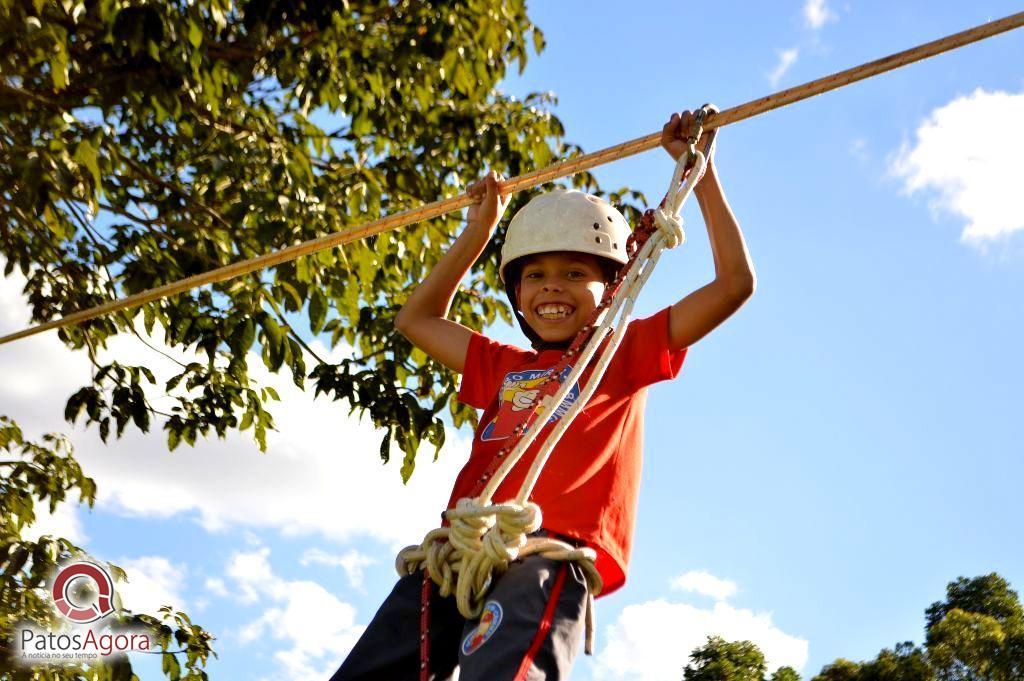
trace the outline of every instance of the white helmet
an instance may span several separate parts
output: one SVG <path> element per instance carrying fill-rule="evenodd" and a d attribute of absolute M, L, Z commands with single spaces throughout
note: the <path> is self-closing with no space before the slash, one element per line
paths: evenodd
<path fill-rule="evenodd" d="M 536 196 L 513 216 L 508 226 L 502 251 L 499 273 L 517 321 L 537 350 L 553 346 L 547 343 L 531 328 L 518 308 L 515 289 L 518 282 L 506 279 L 506 268 L 517 259 L 534 254 L 559 251 L 587 253 L 624 265 L 628 262 L 627 241 L 632 231 L 624 216 L 605 200 L 580 191 L 558 188 Z M 569 346 L 567 342 L 553 347 Z"/>
<path fill-rule="evenodd" d="M 536 196 L 513 216 L 508 226 L 502 251 L 499 274 L 503 281 L 507 265 L 516 259 L 533 254 L 558 251 L 582 252 L 609 259 L 620 264 L 628 262 L 626 247 L 631 230 L 627 221 L 610 203 L 598 197 L 580 191 L 557 188 L 549 192 Z"/>

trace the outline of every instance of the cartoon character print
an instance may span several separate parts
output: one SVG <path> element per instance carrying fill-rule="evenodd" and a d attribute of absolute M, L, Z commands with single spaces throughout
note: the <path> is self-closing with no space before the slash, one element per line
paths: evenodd
<path fill-rule="evenodd" d="M 494 417 L 481 432 L 480 439 L 485 441 L 504 439 L 510 436 L 517 425 L 526 421 L 533 413 L 546 409 L 560 385 L 556 380 L 542 387 L 538 387 L 546 377 L 550 375 L 551 369 L 526 369 L 507 373 L 499 391 L 499 405 Z M 547 422 L 553 423 L 561 418 L 575 402 L 579 395 L 579 384 L 575 383 Z M 565 367 L 560 375 L 563 380 L 572 372 L 572 365 Z"/>
<path fill-rule="evenodd" d="M 489 639 L 496 631 L 501 623 L 503 612 L 500 604 L 495 601 L 488 601 L 485 605 L 476 630 L 465 637 L 462 646 L 462 653 L 467 656 L 473 653 Z"/>

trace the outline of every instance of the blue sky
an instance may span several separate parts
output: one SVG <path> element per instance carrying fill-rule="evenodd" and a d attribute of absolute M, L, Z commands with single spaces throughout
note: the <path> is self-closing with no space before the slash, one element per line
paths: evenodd
<path fill-rule="evenodd" d="M 758 277 L 758 293 L 734 318 L 692 348 L 679 379 L 652 387 L 647 407 L 645 467 L 633 560 L 627 587 L 598 603 L 598 652 L 592 660 L 581 656 L 571 679 L 680 679 L 686 652 L 710 633 L 758 641 L 772 665 L 793 664 L 807 679 L 837 657 L 866 659 L 902 640 L 922 641 L 923 611 L 955 577 L 998 572 L 1019 588 L 1024 582 L 1024 551 L 1018 542 L 1021 457 L 1022 318 L 1024 203 L 1019 187 L 1024 111 L 1024 33 L 1018 31 L 723 129 L 716 157 L 724 188 L 744 230 Z M 213 679 L 327 678 L 393 584 L 393 552 L 433 524 L 466 453 L 469 432 L 457 433 L 437 464 L 420 466 L 410 488 L 402 489 L 397 468 L 376 465 L 376 433 L 346 419 L 346 409 L 288 391 L 266 456 L 241 437 L 166 454 L 161 436 L 130 436 L 105 449 L 91 432 L 72 431 L 60 419 L 65 398 L 88 379 L 86 363 L 47 334 L 8 346 L 0 355 L 0 404 L 34 436 L 53 429 L 71 433 L 84 465 L 100 486 L 100 503 L 92 514 L 65 508 L 51 525 L 77 537 L 96 557 L 130 568 L 126 599 L 140 605 L 174 601 L 217 635 L 221 658 L 208 667 Z M 548 49 L 502 87 L 514 95 L 552 89 L 569 139 L 591 151 L 659 130 L 671 112 L 712 101 L 727 107 L 1020 10 L 1014 3 L 725 3 L 690 8 L 678 3 L 562 3 L 531 3 L 530 16 L 545 31 Z M 641 317 L 673 302 L 714 277 L 707 236 L 695 204 L 685 208 L 687 243 L 664 257 L 637 305 Z M 658 201 L 673 168 L 666 153 L 656 150 L 596 170 L 606 189 L 629 185 Z M 0 287 L 0 331 L 20 329 L 28 317 L 13 277 Z M 160 358 L 125 341 L 113 351 L 159 369 Z M 398 507 L 373 517 L 359 505 L 383 500 Z M 490 333 L 522 345 L 519 333 L 503 326 Z"/>

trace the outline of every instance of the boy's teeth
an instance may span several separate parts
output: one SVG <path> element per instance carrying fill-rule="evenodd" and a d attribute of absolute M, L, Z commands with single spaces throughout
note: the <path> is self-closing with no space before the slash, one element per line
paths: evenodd
<path fill-rule="evenodd" d="M 570 306 L 559 304 L 545 304 L 537 307 L 537 314 L 543 318 L 550 319 L 558 319 L 563 318 L 572 313 L 572 309 Z"/>

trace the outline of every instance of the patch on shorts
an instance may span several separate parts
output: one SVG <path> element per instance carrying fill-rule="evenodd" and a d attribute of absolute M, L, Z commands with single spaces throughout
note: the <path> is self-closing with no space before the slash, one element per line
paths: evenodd
<path fill-rule="evenodd" d="M 485 604 L 477 629 L 465 637 L 461 647 L 462 654 L 466 656 L 470 655 L 480 647 L 495 633 L 501 622 L 503 613 L 500 604 L 494 601 L 490 601 Z"/>

